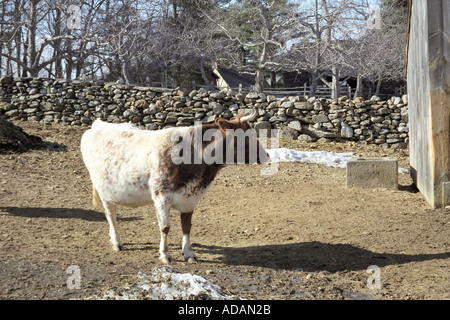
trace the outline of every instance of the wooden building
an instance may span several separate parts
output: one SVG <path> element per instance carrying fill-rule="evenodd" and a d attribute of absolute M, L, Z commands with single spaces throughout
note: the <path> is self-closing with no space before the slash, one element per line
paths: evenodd
<path fill-rule="evenodd" d="M 450 205 L 450 0 L 409 0 L 407 60 L 407 72 L 410 136 L 410 160 L 411 174 L 415 184 L 434 209 Z"/>

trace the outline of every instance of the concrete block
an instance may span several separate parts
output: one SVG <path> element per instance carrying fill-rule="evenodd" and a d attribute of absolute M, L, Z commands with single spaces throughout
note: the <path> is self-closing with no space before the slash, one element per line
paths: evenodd
<path fill-rule="evenodd" d="M 347 188 L 375 188 L 398 189 L 398 162 L 396 158 L 386 157 L 381 158 L 354 158 L 349 160 L 347 164 Z"/>
<path fill-rule="evenodd" d="M 442 185 L 442 195 L 443 207 L 450 206 L 450 182 L 443 182 Z"/>

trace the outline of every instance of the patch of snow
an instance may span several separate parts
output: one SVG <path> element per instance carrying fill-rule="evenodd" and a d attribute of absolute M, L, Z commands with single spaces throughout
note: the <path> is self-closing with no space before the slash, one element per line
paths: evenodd
<path fill-rule="evenodd" d="M 293 162 L 312 163 L 321 164 L 329 166 L 336 167 L 345 168 L 347 163 L 351 158 L 355 158 L 355 155 L 352 153 L 337 153 L 322 151 L 301 151 L 292 149 L 284 148 L 278 148 L 276 149 L 267 149 L 266 151 L 268 152 L 272 162 Z"/>
<path fill-rule="evenodd" d="M 269 155 L 272 162 L 291 162 L 312 163 L 341 168 L 346 168 L 348 161 L 353 158 L 357 158 L 357 156 L 350 152 L 348 153 L 338 153 L 322 151 L 303 151 L 285 148 L 279 148 L 275 149 L 266 149 Z M 410 170 L 403 168 L 398 168 L 398 173 L 408 174 Z"/>
<path fill-rule="evenodd" d="M 137 284 L 130 286 L 108 290 L 101 298 L 107 300 L 135 300 L 139 299 L 152 300 L 222 300 L 239 299 L 238 297 L 225 295 L 220 288 L 204 278 L 200 276 L 188 273 L 181 273 L 170 267 L 153 268 L 150 273 L 139 272 Z"/>
<path fill-rule="evenodd" d="M 398 173 L 409 174 L 409 170 L 405 168 L 398 168 Z"/>

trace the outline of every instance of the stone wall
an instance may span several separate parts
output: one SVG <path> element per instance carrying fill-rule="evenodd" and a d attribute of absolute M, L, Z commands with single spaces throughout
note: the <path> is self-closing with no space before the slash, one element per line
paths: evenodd
<path fill-rule="evenodd" d="M 373 143 L 387 147 L 408 147 L 408 111 L 406 97 L 394 97 L 387 101 L 380 101 L 376 96 L 367 101 L 359 97 L 352 101 L 343 97 L 332 101 L 321 99 L 292 96 L 279 99 L 271 95 L 251 93 L 245 94 L 240 93 L 212 92 L 202 89 L 190 91 L 174 89 L 132 86 L 113 83 L 98 83 L 37 78 L 21 78 L 2 75 L 0 79 L 0 112 L 5 114 L 6 118 L 72 125 L 89 125 L 97 118 L 105 119 L 110 122 L 131 122 L 150 130 L 160 129 L 165 127 L 193 125 L 196 120 L 211 124 L 216 117 L 231 118 L 238 113 L 249 113 L 254 108 L 258 108 L 260 115 L 254 125 L 255 130 L 277 128 L 282 138 L 311 141 L 322 140 L 350 140 L 365 144 Z"/>

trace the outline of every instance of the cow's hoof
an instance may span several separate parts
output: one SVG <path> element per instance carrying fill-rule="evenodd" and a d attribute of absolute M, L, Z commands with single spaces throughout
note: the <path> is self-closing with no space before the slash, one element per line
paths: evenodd
<path fill-rule="evenodd" d="M 195 257 L 190 257 L 186 259 L 187 263 L 197 263 L 198 261 L 196 257 L 194 256 Z"/>
<path fill-rule="evenodd" d="M 162 257 L 160 258 L 159 258 L 162 264 L 169 264 L 171 263 L 171 259 L 166 257 Z"/>
<path fill-rule="evenodd" d="M 116 252 L 123 251 L 124 249 L 123 245 L 113 245 L 113 250 Z"/>

